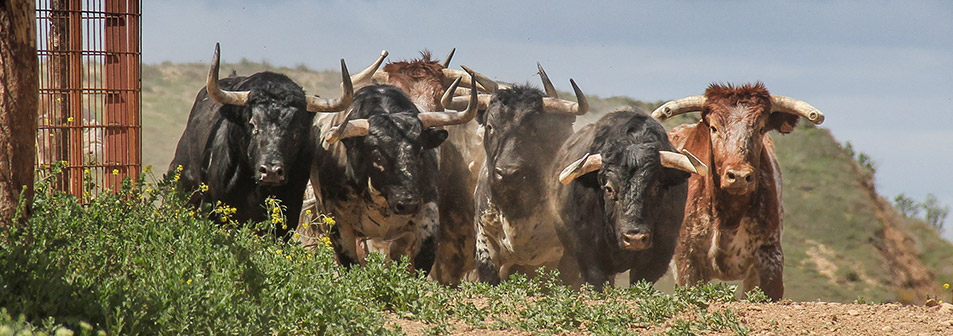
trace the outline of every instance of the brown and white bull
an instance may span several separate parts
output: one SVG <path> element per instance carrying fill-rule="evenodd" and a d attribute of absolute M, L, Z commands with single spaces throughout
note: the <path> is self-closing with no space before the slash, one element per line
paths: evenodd
<path fill-rule="evenodd" d="M 684 220 L 674 258 L 676 283 L 681 286 L 693 285 L 700 281 L 721 280 L 742 280 L 745 292 L 758 285 L 772 300 L 781 299 L 784 291 L 783 278 L 781 173 L 769 131 L 776 130 L 782 133 L 791 133 L 802 116 L 816 124 L 823 123 L 824 115 L 814 107 L 800 100 L 770 94 L 761 82 L 739 86 L 712 84 L 703 95 L 688 97 L 668 102 L 653 112 L 653 117 L 662 120 L 679 114 L 696 111 L 701 112 L 701 120 L 696 124 L 679 126 L 669 132 L 670 139 L 677 148 L 688 150 L 710 167 L 711 173 L 707 176 L 693 175 L 690 179 Z"/>

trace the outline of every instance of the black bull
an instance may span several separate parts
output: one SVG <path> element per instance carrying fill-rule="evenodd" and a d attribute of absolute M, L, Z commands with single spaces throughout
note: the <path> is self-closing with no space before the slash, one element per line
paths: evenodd
<path fill-rule="evenodd" d="M 556 158 L 556 167 L 566 167 L 559 176 L 563 185 L 556 187 L 555 206 L 559 214 L 556 229 L 569 257 L 574 257 L 582 280 L 600 289 L 617 273 L 630 270 L 630 281 L 646 280 L 654 282 L 666 271 L 673 254 L 683 216 L 687 190 L 687 171 L 694 171 L 689 165 L 674 166 L 667 158 L 674 156 L 681 160 L 681 154 L 675 154 L 663 127 L 645 113 L 628 110 L 609 113 L 595 123 L 582 128 L 566 141 Z"/>
<path fill-rule="evenodd" d="M 179 141 L 169 172 L 179 174 L 178 188 L 182 192 L 195 192 L 190 200 L 192 205 L 221 203 L 235 209 L 234 213 L 216 214 L 212 218 L 221 222 L 224 214 L 228 220 L 242 223 L 249 220 L 262 221 L 270 218 L 263 208 L 266 198 L 273 197 L 287 207 L 286 220 L 276 224 L 277 235 L 283 236 L 297 224 L 304 190 L 308 180 L 313 148 L 309 139 L 314 112 L 328 112 L 342 109 L 350 103 L 351 87 L 347 71 L 342 62 L 345 91 L 344 97 L 329 101 L 314 97 L 306 97 L 301 87 L 282 74 L 262 72 L 246 77 L 234 77 L 218 80 L 219 48 L 217 44 L 207 84 L 197 95 L 185 129 Z"/>

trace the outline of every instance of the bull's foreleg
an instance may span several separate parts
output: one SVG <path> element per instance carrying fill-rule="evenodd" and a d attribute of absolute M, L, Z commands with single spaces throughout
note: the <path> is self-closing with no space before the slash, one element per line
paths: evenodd
<path fill-rule="evenodd" d="M 337 230 L 333 231 L 330 237 L 335 254 L 339 262 L 344 266 L 350 266 L 359 263 L 357 243 L 357 238 L 351 226 L 346 223 L 339 223 L 335 226 Z"/>
<path fill-rule="evenodd" d="M 783 262 L 784 264 L 783 252 L 779 243 L 769 245 L 765 245 L 756 250 L 755 261 L 756 263 L 754 267 L 757 281 L 750 276 L 744 282 L 744 288 L 746 292 L 755 286 L 759 286 L 766 296 L 770 298 L 774 301 L 780 300 L 783 296 L 784 291 L 783 276 Z"/>
<path fill-rule="evenodd" d="M 705 269 L 709 268 L 704 261 L 704 253 L 700 258 L 677 250 L 673 259 L 674 267 L 674 272 L 676 285 L 683 287 L 696 285 L 700 282 L 708 283 L 712 278 L 706 274 Z"/>
<path fill-rule="evenodd" d="M 495 250 L 485 235 L 483 235 L 478 225 L 476 234 L 475 263 L 478 281 L 489 283 L 495 285 L 501 283 L 500 268 L 496 258 Z"/>

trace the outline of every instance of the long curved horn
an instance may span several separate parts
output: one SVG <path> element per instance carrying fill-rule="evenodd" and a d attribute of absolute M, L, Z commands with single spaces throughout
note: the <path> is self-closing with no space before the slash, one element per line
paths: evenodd
<path fill-rule="evenodd" d="M 471 120 L 476 116 L 479 104 L 477 94 L 476 82 L 471 82 L 471 89 L 469 102 L 466 110 L 459 112 L 450 112 L 446 111 L 438 112 L 422 112 L 418 114 L 418 118 L 423 123 L 424 127 L 434 127 L 448 125 L 462 124 Z M 457 86 L 462 79 L 458 77 L 451 86 L 447 89 L 442 97 L 441 102 L 447 101 L 453 94 Z"/>
<path fill-rule="evenodd" d="M 310 112 L 336 112 L 344 110 L 351 104 L 353 97 L 353 85 L 345 63 L 345 59 L 341 59 L 342 86 L 343 90 L 343 94 L 341 97 L 333 99 L 327 99 L 314 96 L 310 96 L 306 97 L 307 103 L 307 110 Z"/>
<path fill-rule="evenodd" d="M 445 109 L 450 109 L 460 111 L 467 109 L 469 105 L 470 98 L 468 97 L 472 90 L 457 87 L 462 79 L 457 77 L 442 97 L 441 104 Z M 478 110 L 483 109 L 485 110 L 489 105 L 492 95 L 482 93 L 478 95 Z M 467 96 L 456 96 L 464 90 Z M 447 93 L 454 93 L 451 95 Z"/>
<path fill-rule="evenodd" d="M 342 125 L 332 127 L 325 135 L 325 142 L 329 144 L 333 144 L 342 139 L 353 137 L 364 136 L 369 133 L 369 123 L 367 119 L 353 119 Z"/>
<path fill-rule="evenodd" d="M 466 71 L 454 69 L 445 68 L 440 70 L 445 78 L 451 79 L 462 78 L 462 84 L 465 85 L 470 86 L 474 80 L 472 76 L 468 73 Z M 483 77 L 483 79 L 477 79 L 477 88 L 482 92 L 491 93 L 499 88 L 499 84 L 484 76 L 478 75 Z M 491 87 L 485 87 L 481 80 L 486 82 Z"/>
<path fill-rule="evenodd" d="M 660 160 L 663 167 L 678 169 L 687 172 L 697 174 L 702 176 L 706 176 L 709 168 L 686 149 L 682 149 L 682 154 L 668 151 L 659 151 Z"/>
<path fill-rule="evenodd" d="M 542 83 L 546 94 L 549 97 L 555 98 L 559 98 L 558 93 L 555 88 L 553 84 L 543 68 L 539 62 L 537 61 L 538 73 L 541 78 Z"/>
<path fill-rule="evenodd" d="M 586 153 L 582 158 L 570 164 L 561 171 L 558 177 L 561 184 L 568 184 L 578 177 L 600 169 L 602 166 L 602 158 L 601 154 L 594 154 Z"/>
<path fill-rule="evenodd" d="M 775 95 L 771 95 L 773 111 L 791 114 L 803 117 L 816 124 L 820 124 L 824 121 L 825 117 L 818 109 L 803 101 L 785 96 Z"/>
<path fill-rule="evenodd" d="M 652 117 L 659 121 L 663 121 L 674 116 L 688 112 L 701 111 L 708 99 L 703 95 L 698 95 L 696 96 L 691 96 L 667 102 L 656 109 L 652 113 Z"/>
<path fill-rule="evenodd" d="M 207 91 L 212 100 L 219 103 L 229 105 L 243 105 L 247 104 L 249 97 L 249 91 L 228 91 L 220 89 L 218 85 L 219 78 L 220 56 L 220 44 L 216 43 L 211 65 L 206 84 Z"/>
<path fill-rule="evenodd" d="M 360 84 L 364 82 L 369 81 L 372 79 L 377 79 L 378 75 L 377 71 L 380 66 L 384 60 L 390 53 L 386 50 L 382 50 L 381 54 L 377 60 L 372 64 L 362 71 L 357 74 L 350 76 L 351 83 Z"/>
<path fill-rule="evenodd" d="M 543 98 L 544 111 L 550 113 L 556 113 L 576 115 L 582 115 L 588 112 L 589 106 L 587 99 L 584 94 L 572 78 L 570 81 L 576 96 L 578 102 L 573 102 L 566 100 L 556 98 L 546 97 Z"/>
<path fill-rule="evenodd" d="M 449 68 L 450 63 L 453 56 L 455 52 L 455 48 L 452 48 L 452 49 L 445 59 L 443 61 L 441 64 L 444 68 Z"/>

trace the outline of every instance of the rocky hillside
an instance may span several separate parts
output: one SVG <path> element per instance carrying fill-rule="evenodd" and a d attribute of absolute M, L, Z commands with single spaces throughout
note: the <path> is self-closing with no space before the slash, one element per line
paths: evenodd
<path fill-rule="evenodd" d="M 936 231 L 921 221 L 904 218 L 874 188 L 874 174 L 859 165 L 851 153 L 842 146 L 828 129 L 802 122 L 798 129 L 790 135 L 773 134 L 781 164 L 784 181 L 785 231 L 784 235 L 786 296 L 796 301 L 887 302 L 922 303 L 927 296 L 940 294 L 942 283 L 953 281 L 953 245 L 941 239 Z M 175 64 L 143 65 L 143 165 L 152 165 L 160 172 L 167 168 L 186 121 L 195 95 L 203 86 L 208 69 L 206 64 Z M 302 85 L 307 93 L 328 96 L 338 95 L 339 73 L 303 68 L 275 68 L 266 63 L 244 62 L 222 65 L 223 76 L 233 71 L 242 76 L 266 69 L 284 73 Z M 577 122 L 583 124 L 617 107 L 628 105 L 650 109 L 662 102 L 646 103 L 623 97 L 590 97 L 593 113 Z M 677 123 L 693 122 L 690 117 L 673 120 L 671 126 Z M 686 88 L 686 94 L 698 91 L 704 88 Z M 824 111 L 830 116 L 836 116 L 838 111 Z M 573 97 L 568 93 L 562 97 Z M 666 286 L 665 280 L 659 286 Z"/>

